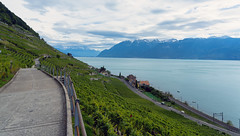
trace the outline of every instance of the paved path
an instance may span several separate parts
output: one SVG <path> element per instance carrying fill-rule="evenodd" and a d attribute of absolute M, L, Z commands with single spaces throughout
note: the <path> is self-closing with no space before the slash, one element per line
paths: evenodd
<path fill-rule="evenodd" d="M 198 123 L 200 125 L 205 125 L 217 130 L 221 131 L 233 136 L 240 136 L 240 134 L 230 131 L 226 129 L 222 128 L 219 127 L 206 122 L 193 117 L 186 114 L 182 114 L 181 111 L 174 109 L 174 108 L 163 105 L 159 102 L 155 101 L 139 91 L 139 90 L 129 85 L 124 79 L 121 79 L 117 78 L 120 80 L 124 83 L 125 83 L 127 87 L 135 93 L 139 95 L 139 96 L 152 102 L 158 106 L 167 110 L 175 112 L 179 114 L 181 114 L 186 118 Z"/>
<path fill-rule="evenodd" d="M 65 98 L 62 87 L 53 79 L 40 71 L 36 69 L 32 68 L 30 69 L 21 69 L 16 77 L 11 84 L 0 93 L 0 136 L 62 136 L 66 136 L 66 111 Z"/>

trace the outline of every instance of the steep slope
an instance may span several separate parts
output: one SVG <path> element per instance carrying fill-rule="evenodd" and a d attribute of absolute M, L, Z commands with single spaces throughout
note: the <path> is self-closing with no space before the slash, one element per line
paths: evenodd
<path fill-rule="evenodd" d="M 0 87 L 10 80 L 19 68 L 33 67 L 31 66 L 34 65 L 34 59 L 39 57 L 46 56 L 56 57 L 58 55 L 64 58 L 67 58 L 67 56 L 55 49 L 50 46 L 42 39 L 40 39 L 38 34 L 33 30 L 21 19 L 15 15 L 10 11 L 0 2 Z"/>
<path fill-rule="evenodd" d="M 126 41 L 120 43 L 112 47 L 111 49 L 102 51 L 97 57 L 112 57 L 135 58 L 150 58 L 173 59 L 210 59 L 233 60 L 240 60 L 240 38 L 222 37 L 219 38 L 189 38 L 181 40 L 160 41 L 156 40 L 151 41 L 145 40 Z"/>
<path fill-rule="evenodd" d="M 97 73 L 96 69 L 90 69 L 87 65 L 56 50 L 50 46 L 43 40 L 42 40 L 31 31 L 18 24 L 7 24 L 3 22 L 0 22 L 0 81 L 1 85 L 7 82 L 15 73 L 19 68 L 30 67 L 34 64 L 33 60 L 36 58 L 40 58 L 42 64 L 61 69 L 70 74 L 79 99 L 84 120 L 88 136 L 89 135 L 120 135 L 146 135 L 210 135 L 208 136 L 225 135 L 220 132 L 216 131 L 205 126 L 201 126 L 173 112 L 159 108 L 152 103 L 139 97 L 131 91 L 121 82 L 115 78 L 107 77 L 98 74 L 93 76 L 91 73 Z M 98 80 L 90 80 L 93 78 Z"/>
<path fill-rule="evenodd" d="M 0 16 L 1 20 L 0 21 L 7 24 L 11 26 L 15 25 L 16 27 L 16 25 L 20 26 L 24 29 L 32 33 L 34 36 L 39 37 L 38 33 L 37 33 L 25 23 L 22 19 L 18 17 L 13 13 L 9 10 L 0 2 Z"/>

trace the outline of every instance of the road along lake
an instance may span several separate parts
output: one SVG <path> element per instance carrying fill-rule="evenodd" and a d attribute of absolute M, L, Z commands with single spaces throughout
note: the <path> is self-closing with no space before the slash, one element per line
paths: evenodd
<path fill-rule="evenodd" d="M 126 76 L 132 74 L 136 76 L 138 81 L 141 80 L 148 80 L 152 86 L 156 88 L 165 92 L 170 92 L 176 98 L 183 101 L 187 101 L 189 105 L 199 109 L 201 111 L 210 115 L 211 116 L 215 113 L 223 112 L 224 116 L 224 121 L 231 120 L 235 127 L 238 127 L 240 116 L 240 61 L 222 60 L 196 60 L 174 59 L 153 59 L 131 58 L 112 58 L 90 57 L 78 57 L 76 58 L 95 67 L 99 68 L 103 66 L 113 74 L 117 75 L 121 72 L 122 75 Z M 221 120 L 221 117 L 218 118 Z"/>

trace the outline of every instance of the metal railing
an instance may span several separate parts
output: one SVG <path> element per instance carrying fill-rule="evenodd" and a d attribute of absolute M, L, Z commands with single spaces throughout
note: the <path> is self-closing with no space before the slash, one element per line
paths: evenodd
<path fill-rule="evenodd" d="M 86 136 L 87 136 L 83 120 L 79 103 L 79 99 L 77 97 L 73 83 L 70 77 L 66 72 L 61 69 L 57 69 L 42 65 L 40 65 L 40 69 L 46 72 L 52 76 L 52 77 L 57 79 L 58 81 L 62 82 L 67 90 L 70 101 L 72 117 L 74 117 L 74 135 L 77 136 L 81 136 L 79 135 Z M 81 129 L 81 133 L 80 135 L 80 131 Z"/>

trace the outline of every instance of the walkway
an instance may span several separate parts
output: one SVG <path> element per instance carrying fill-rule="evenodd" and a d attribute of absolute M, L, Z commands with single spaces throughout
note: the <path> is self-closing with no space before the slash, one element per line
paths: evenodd
<path fill-rule="evenodd" d="M 67 127 L 66 122 L 66 108 L 64 92 L 61 86 L 53 79 L 35 68 L 29 69 L 21 69 L 16 77 L 10 85 L 0 92 L 0 136 L 45 136 L 49 135 L 54 136 L 65 136 Z"/>

